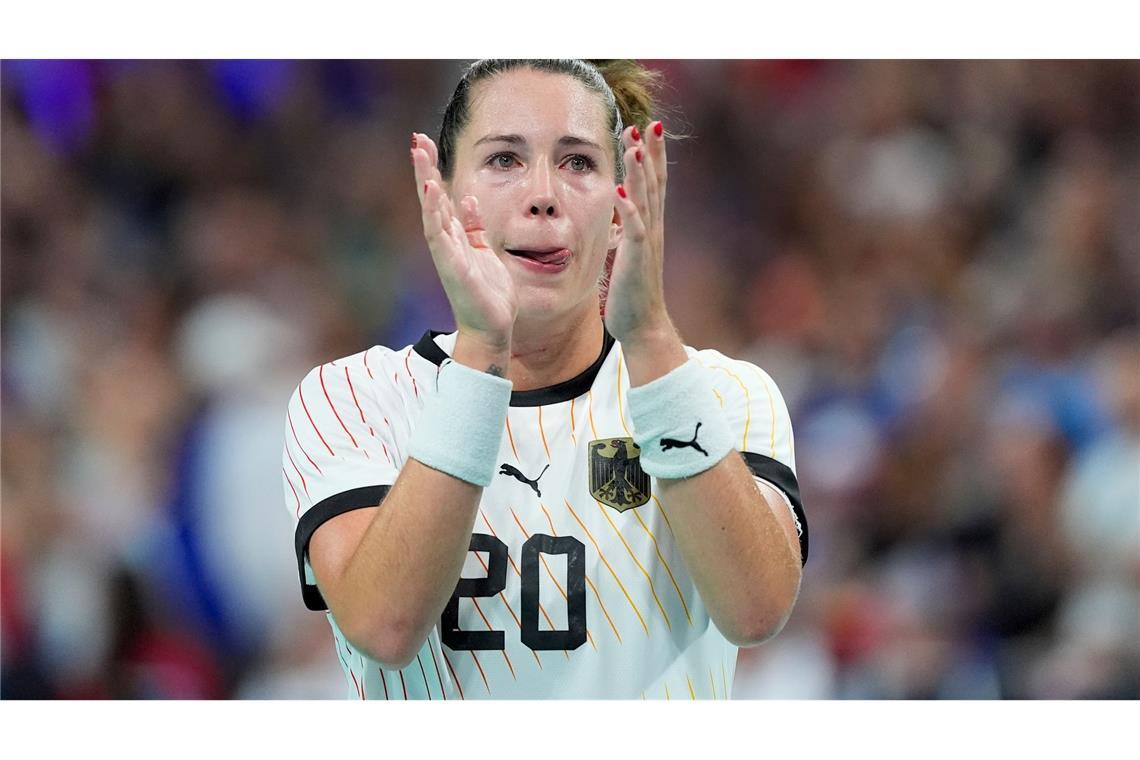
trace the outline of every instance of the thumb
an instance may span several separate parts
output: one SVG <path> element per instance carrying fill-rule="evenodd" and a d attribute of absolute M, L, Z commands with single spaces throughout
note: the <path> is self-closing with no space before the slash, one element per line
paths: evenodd
<path fill-rule="evenodd" d="M 474 248 L 485 249 L 489 248 L 485 236 L 485 230 L 480 213 L 477 199 L 471 195 L 465 195 L 460 204 L 460 219 L 470 245 Z"/>

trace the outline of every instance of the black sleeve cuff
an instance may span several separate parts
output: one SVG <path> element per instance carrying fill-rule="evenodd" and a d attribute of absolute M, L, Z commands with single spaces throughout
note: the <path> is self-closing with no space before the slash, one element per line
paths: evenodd
<path fill-rule="evenodd" d="M 317 586 L 306 583 L 305 559 L 310 539 L 318 528 L 327 521 L 346 512 L 361 508 L 378 506 L 390 490 L 390 486 L 382 485 L 354 489 L 340 493 L 323 500 L 308 510 L 300 518 L 295 534 L 295 545 L 303 599 L 308 610 L 323 611 L 329 609 Z"/>
<path fill-rule="evenodd" d="M 805 564 L 808 556 L 809 539 L 808 524 L 800 496 L 797 479 L 791 469 L 784 464 L 770 457 L 752 452 L 742 452 L 743 458 L 755 477 L 760 478 L 772 484 L 787 496 L 798 522 L 801 557 L 801 565 Z"/>

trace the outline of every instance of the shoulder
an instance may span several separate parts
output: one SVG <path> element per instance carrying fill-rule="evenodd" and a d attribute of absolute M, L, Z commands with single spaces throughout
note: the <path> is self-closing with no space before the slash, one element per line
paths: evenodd
<path fill-rule="evenodd" d="M 711 380 L 717 388 L 726 387 L 730 390 L 743 390 L 749 393 L 759 391 L 779 397 L 780 393 L 777 385 L 769 373 L 755 363 L 746 360 L 734 358 L 714 349 L 698 349 L 685 345 L 686 353 L 709 371 Z"/>

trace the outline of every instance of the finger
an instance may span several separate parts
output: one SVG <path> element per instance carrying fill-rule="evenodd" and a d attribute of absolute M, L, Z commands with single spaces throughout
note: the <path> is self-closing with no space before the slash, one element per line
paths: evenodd
<path fill-rule="evenodd" d="M 648 201 L 646 182 L 646 174 L 643 162 L 644 152 L 641 147 L 629 147 L 625 152 L 623 159 L 625 163 L 625 180 L 624 185 L 628 195 L 628 199 L 635 204 L 647 225 L 650 223 L 650 209 Z M 637 159 L 640 155 L 642 160 Z"/>
<path fill-rule="evenodd" d="M 418 147 L 422 148 L 428 153 L 431 164 L 438 168 L 439 156 L 437 147 L 430 137 L 422 133 L 413 133 L 413 147 Z"/>
<path fill-rule="evenodd" d="M 443 185 L 438 171 L 431 163 L 428 153 L 421 147 L 412 149 L 411 152 L 418 195 L 422 203 L 424 201 L 425 185 L 430 182 L 434 182 L 438 186 Z"/>
<path fill-rule="evenodd" d="M 666 195 L 667 173 L 666 138 L 662 121 L 650 122 L 647 132 L 646 142 L 654 171 L 660 202 L 663 203 Z"/>
<path fill-rule="evenodd" d="M 630 196 L 627 188 L 623 185 L 618 185 L 616 189 L 617 196 L 615 206 L 618 212 L 622 228 L 622 243 L 629 242 L 637 248 L 643 247 L 646 241 L 647 230 L 642 215 Z"/>
<path fill-rule="evenodd" d="M 441 243 L 441 238 L 445 236 L 445 225 L 443 217 L 438 206 L 438 200 L 433 194 L 432 183 L 428 182 L 421 186 L 421 213 L 425 236 L 434 257 Z M 438 193 L 438 189 L 434 192 Z"/>
<path fill-rule="evenodd" d="M 486 242 L 485 230 L 479 209 L 478 201 L 474 196 L 466 195 L 460 203 L 460 218 L 464 232 L 468 241 L 473 248 L 487 249 L 491 248 Z"/>

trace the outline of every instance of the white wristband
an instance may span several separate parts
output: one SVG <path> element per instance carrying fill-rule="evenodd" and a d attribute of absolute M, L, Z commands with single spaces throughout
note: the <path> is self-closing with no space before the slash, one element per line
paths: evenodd
<path fill-rule="evenodd" d="M 409 456 L 430 467 L 475 485 L 486 487 L 493 478 L 510 401 L 512 382 L 449 360 L 441 366 L 437 376 L 437 388 L 426 395 L 424 407 L 410 441 Z"/>
<path fill-rule="evenodd" d="M 711 384 L 703 367 L 693 358 L 684 364 L 652 382 L 629 389 L 628 398 L 635 440 L 641 449 L 640 458 L 642 469 L 653 477 L 675 479 L 691 477 L 716 465 L 733 449 L 731 432 L 724 413 L 714 396 Z"/>

